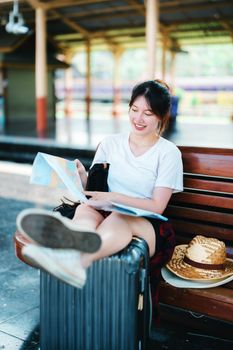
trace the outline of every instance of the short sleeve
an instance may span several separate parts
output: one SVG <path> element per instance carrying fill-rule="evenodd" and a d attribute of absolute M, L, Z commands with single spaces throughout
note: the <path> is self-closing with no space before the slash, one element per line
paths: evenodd
<path fill-rule="evenodd" d="M 92 166 L 97 163 L 103 163 L 108 162 L 107 155 L 107 149 L 106 140 L 104 139 L 97 147 L 97 149 L 91 166 Z"/>
<path fill-rule="evenodd" d="M 155 183 L 155 187 L 165 187 L 170 188 L 175 192 L 179 192 L 183 191 L 183 165 L 182 160 L 181 153 L 177 147 L 174 147 L 161 156 L 158 167 L 157 172 L 157 177 Z"/>

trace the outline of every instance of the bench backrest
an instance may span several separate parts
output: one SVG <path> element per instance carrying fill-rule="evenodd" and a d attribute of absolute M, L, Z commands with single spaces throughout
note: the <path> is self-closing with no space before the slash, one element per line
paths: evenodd
<path fill-rule="evenodd" d="M 205 236 L 214 237 L 224 241 L 227 247 L 227 252 L 229 256 L 233 257 L 233 149 L 206 148 L 198 147 L 186 147 L 179 147 L 182 153 L 184 168 L 184 192 L 173 195 L 171 200 L 165 213 L 172 221 L 177 237 L 177 244 L 189 242 L 195 235 L 200 234 Z"/>

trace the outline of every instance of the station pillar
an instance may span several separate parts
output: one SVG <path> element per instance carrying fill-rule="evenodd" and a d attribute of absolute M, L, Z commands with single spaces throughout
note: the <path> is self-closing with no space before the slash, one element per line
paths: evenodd
<path fill-rule="evenodd" d="M 46 25 L 45 10 L 39 7 L 40 8 L 36 8 L 36 56 L 35 63 L 36 67 L 35 71 L 36 81 L 36 122 L 37 134 L 42 137 L 45 136 L 47 127 L 47 66 L 46 43 Z"/>

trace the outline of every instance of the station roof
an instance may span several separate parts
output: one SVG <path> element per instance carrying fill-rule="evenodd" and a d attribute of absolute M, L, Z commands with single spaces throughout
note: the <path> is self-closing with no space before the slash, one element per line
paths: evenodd
<path fill-rule="evenodd" d="M 141 47 L 145 46 L 145 5 L 144 0 L 29 0 L 19 0 L 19 12 L 23 14 L 25 23 L 30 29 L 29 35 L 21 35 L 8 34 L 5 29 L 9 14 L 13 6 L 13 1 L 7 0 L 0 0 L 0 52 L 7 52 L 12 51 L 24 41 L 35 31 L 35 8 L 40 6 L 46 10 L 47 22 L 47 33 L 49 40 L 59 48 L 65 50 L 82 50 L 89 39 L 93 48 L 120 48 Z M 171 50 L 179 52 L 184 45 L 227 43 L 232 43 L 233 35 L 233 0 L 159 0 L 159 43 L 167 36 L 168 46 Z"/>

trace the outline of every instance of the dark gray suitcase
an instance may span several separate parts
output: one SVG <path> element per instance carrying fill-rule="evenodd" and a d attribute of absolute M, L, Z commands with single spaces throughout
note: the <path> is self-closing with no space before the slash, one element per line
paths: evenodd
<path fill-rule="evenodd" d="M 145 241 L 141 239 L 134 239 L 129 246 L 120 253 L 96 262 L 89 268 L 87 282 L 84 288 L 80 290 L 62 282 L 41 270 L 40 287 L 40 350 L 126 350 L 145 349 L 149 336 L 150 315 L 149 298 L 148 264 L 149 258 L 148 247 Z"/>

